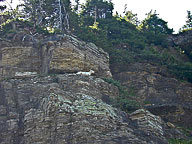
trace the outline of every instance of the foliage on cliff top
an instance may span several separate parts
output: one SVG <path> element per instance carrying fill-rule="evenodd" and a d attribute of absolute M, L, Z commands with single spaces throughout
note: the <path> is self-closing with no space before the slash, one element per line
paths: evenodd
<path fill-rule="evenodd" d="M 26 1 L 25 6 L 23 6 L 29 8 L 23 11 L 19 10 L 14 13 L 14 18 L 20 17 L 26 20 L 22 23 L 26 23 L 25 21 L 33 25 L 32 27 L 40 32 L 44 33 L 46 29 L 50 30 L 54 33 L 64 33 L 73 34 L 77 36 L 81 39 L 88 42 L 93 42 L 98 46 L 102 48 L 109 53 L 110 57 L 110 64 L 123 64 L 137 62 L 149 62 L 154 64 L 166 66 L 170 72 L 174 74 L 179 78 L 187 80 L 192 81 L 192 77 L 190 73 L 192 73 L 191 61 L 188 61 L 189 64 L 186 64 L 184 60 L 177 58 L 178 57 L 170 52 L 171 51 L 164 52 L 170 48 L 175 49 L 175 47 L 172 47 L 168 41 L 168 38 L 172 33 L 174 31 L 167 26 L 167 22 L 160 18 L 156 12 L 157 11 L 151 11 L 147 14 L 145 19 L 141 22 L 138 21 L 137 15 L 132 13 L 132 12 L 125 9 L 124 16 L 117 14 L 113 15 L 112 11 L 113 9 L 113 5 L 111 1 L 97 0 L 90 0 L 85 3 L 85 5 L 80 5 L 78 0 L 76 0 L 76 5 L 72 6 L 69 0 L 61 0 L 59 5 L 57 1 L 52 0 L 43 2 L 41 6 L 41 1 L 37 0 L 29 0 L 31 1 Z M 9 23 L 6 23 L 1 30 L 1 36 L 6 32 L 14 32 L 14 30 Z M 162 51 L 154 50 L 155 46 L 161 47 L 164 49 L 162 54 Z M 190 47 L 189 45 L 186 51 L 186 56 L 190 57 Z M 189 23 L 187 26 L 190 24 L 191 16 L 188 12 Z M 54 7 L 45 7 L 51 4 L 55 4 Z M 60 12 L 65 12 L 65 17 L 62 16 Z M 38 7 L 35 7 L 36 3 L 35 2 L 39 3 Z M 27 15 L 29 10 L 31 16 Z M 64 22 L 63 26 L 60 22 Z"/>

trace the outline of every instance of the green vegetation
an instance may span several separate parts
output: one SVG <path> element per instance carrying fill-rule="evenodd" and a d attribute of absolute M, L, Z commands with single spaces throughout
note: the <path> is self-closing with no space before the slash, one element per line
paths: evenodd
<path fill-rule="evenodd" d="M 172 35 L 173 29 L 171 29 L 167 26 L 167 22 L 160 18 L 159 17 L 156 11 L 150 11 L 144 20 L 140 22 L 137 17 L 137 14 L 132 13 L 132 11 L 128 10 L 125 5 L 124 15 L 113 14 L 113 3 L 109 0 L 87 0 L 84 5 L 80 4 L 79 0 L 75 0 L 76 4 L 72 6 L 69 0 L 60 0 L 60 4 L 54 0 L 43 1 L 37 0 L 26 0 L 24 4 L 17 7 L 17 9 L 12 11 L 2 13 L 4 19 L 0 23 L 0 36 L 5 36 L 10 33 L 17 33 L 19 30 L 12 25 L 15 22 L 26 27 L 33 29 L 38 33 L 48 35 L 51 33 L 58 34 L 62 34 L 66 33 L 75 35 L 79 38 L 87 42 L 93 42 L 110 54 L 110 65 L 121 65 L 138 62 L 146 62 L 165 67 L 178 79 L 185 80 L 192 82 L 192 55 L 191 44 L 187 44 L 181 47 L 184 56 L 185 56 L 191 59 L 187 61 L 177 56 L 181 53 L 178 51 L 176 55 L 171 52 L 179 47 L 177 46 L 171 46 L 168 37 Z M 186 13 L 188 14 L 186 24 L 182 30 L 187 30 L 191 29 L 191 12 L 189 11 Z"/>
<path fill-rule="evenodd" d="M 169 140 L 169 144 L 192 144 L 192 140 L 191 136 L 192 132 L 192 128 L 178 127 L 177 127 L 182 133 L 191 138 L 187 139 L 171 139 Z"/>
<path fill-rule="evenodd" d="M 2 11 L 6 9 L 8 7 L 5 5 L 0 4 L 0 11 Z M 0 2 L 6 1 L 4 0 L 0 0 Z"/>
<path fill-rule="evenodd" d="M 185 135 L 190 137 L 192 133 L 192 128 L 180 127 L 176 127 L 181 131 L 185 134 Z"/>
<path fill-rule="evenodd" d="M 111 66 L 116 65 L 122 65 L 139 62 L 141 63 L 145 62 L 162 67 L 167 68 L 168 72 L 181 80 L 192 82 L 192 42 L 180 46 L 176 44 L 171 44 L 168 37 L 173 34 L 173 29 L 169 28 L 166 21 L 160 18 L 156 11 L 151 11 L 148 13 L 143 21 L 139 21 L 136 14 L 133 13 L 125 7 L 123 15 L 113 14 L 113 3 L 109 0 L 86 0 L 85 5 L 80 5 L 79 0 L 75 0 L 76 4 L 72 6 L 69 0 L 59 0 L 61 1 L 49 0 L 44 1 L 38 0 L 25 0 L 24 4 L 20 5 L 14 10 L 6 11 L 6 6 L 1 4 L 5 0 L 0 0 L 0 37 L 5 38 L 13 37 L 13 34 L 33 32 L 33 34 L 42 35 L 47 37 L 54 34 L 71 34 L 76 36 L 82 40 L 88 42 L 92 42 L 109 53 Z M 127 112 L 131 112 L 141 107 L 141 103 L 137 100 L 137 96 L 135 92 L 134 88 L 127 89 L 122 86 L 118 80 L 104 78 L 105 81 L 118 87 L 120 95 L 116 99 L 112 99 L 111 102 L 114 106 Z M 101 114 L 100 110 L 107 109 L 107 105 L 103 105 L 97 109 L 95 107 L 95 103 L 89 100 L 85 101 L 82 100 L 77 104 L 82 105 L 82 103 L 87 102 L 87 108 L 83 105 L 80 110 L 89 114 L 87 110 L 90 106 L 95 109 Z M 178 35 L 182 35 L 192 30 L 192 16 L 190 11 L 187 11 L 187 20 L 181 31 Z M 192 139 L 186 140 L 174 139 L 170 139 L 169 144 L 192 144 Z M 186 129 L 182 128 L 183 133 L 190 137 L 192 129 Z M 58 78 L 54 75 L 50 75 L 53 77 L 53 82 L 58 82 Z M 108 113 L 113 115 L 113 111 Z M 150 103 L 145 101 L 145 104 Z"/>
<path fill-rule="evenodd" d="M 118 87 L 120 95 L 116 99 L 110 100 L 112 101 L 112 105 L 123 110 L 124 111 L 128 112 L 132 112 L 139 108 L 140 108 L 140 104 L 136 99 L 137 97 L 135 93 L 134 88 L 130 89 L 127 91 L 120 83 L 120 82 L 111 78 L 104 78 L 104 80 L 110 84 L 114 84 L 113 85 Z"/>
<path fill-rule="evenodd" d="M 187 15 L 186 19 L 187 17 L 186 23 L 180 30 L 181 32 L 185 32 L 192 29 L 192 16 L 191 11 L 188 10 L 187 13 Z"/>
<path fill-rule="evenodd" d="M 191 140 L 187 140 L 175 139 L 170 139 L 169 142 L 169 144 L 192 144 L 192 138 Z"/>

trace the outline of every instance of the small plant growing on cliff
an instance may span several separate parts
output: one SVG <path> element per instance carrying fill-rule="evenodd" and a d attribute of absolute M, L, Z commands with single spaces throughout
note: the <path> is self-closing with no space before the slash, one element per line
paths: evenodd
<path fill-rule="evenodd" d="M 169 144 L 192 144 L 192 139 L 188 140 L 174 139 L 170 139 L 169 142 Z"/>
<path fill-rule="evenodd" d="M 124 111 L 129 112 L 135 111 L 136 109 L 140 108 L 140 105 L 138 101 L 137 103 L 136 96 L 135 92 L 133 88 L 128 90 L 124 89 L 126 88 L 122 86 L 120 82 L 111 78 L 104 78 L 104 80 L 110 84 L 112 84 L 116 86 L 117 88 L 118 86 L 119 92 L 119 97 L 115 98 L 117 99 L 110 100 L 112 101 L 112 105 L 118 108 L 119 108 Z"/>

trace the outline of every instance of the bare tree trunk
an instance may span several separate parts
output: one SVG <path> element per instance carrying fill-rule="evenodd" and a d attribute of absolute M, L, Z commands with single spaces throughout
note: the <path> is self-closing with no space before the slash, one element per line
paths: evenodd
<path fill-rule="evenodd" d="M 64 25 L 64 30 L 68 32 L 69 30 L 69 17 L 68 12 L 67 12 L 64 4 L 63 3 L 64 16 L 64 23 L 63 21 Z"/>
<path fill-rule="evenodd" d="M 41 25 L 42 23 L 43 18 L 42 14 L 43 10 L 42 11 L 43 0 L 39 0 L 39 11 L 38 16 L 37 25 Z"/>
<path fill-rule="evenodd" d="M 62 11 L 61 2 L 62 1 L 58 0 L 59 2 L 59 19 L 60 23 L 59 21 L 60 26 L 59 27 L 61 31 L 63 30 L 62 21 Z"/>
<path fill-rule="evenodd" d="M 96 24 L 97 20 L 96 22 L 97 18 L 97 6 L 95 6 L 95 19 L 94 23 Z"/>

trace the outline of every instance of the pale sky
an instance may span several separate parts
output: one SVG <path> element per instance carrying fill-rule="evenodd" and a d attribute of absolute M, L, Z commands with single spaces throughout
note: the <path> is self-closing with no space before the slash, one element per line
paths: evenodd
<path fill-rule="evenodd" d="M 120 13 L 122 13 L 124 9 L 124 5 L 127 4 L 127 10 L 131 10 L 133 13 L 137 13 L 140 20 L 143 20 L 146 16 L 145 14 L 149 12 L 152 8 L 152 10 L 156 10 L 159 15 L 159 17 L 168 22 L 168 24 L 169 28 L 173 28 L 175 32 L 178 32 L 179 28 L 181 28 L 186 22 L 187 10 L 188 10 L 192 11 L 192 0 L 112 0 L 112 1 L 115 5 L 114 4 L 115 11 L 113 12 L 117 11 Z"/>
<path fill-rule="evenodd" d="M 176 33 L 177 33 L 182 26 L 186 24 L 186 22 L 187 10 L 188 10 L 192 11 L 192 0 L 112 0 L 112 1 L 114 4 L 114 14 L 117 10 L 120 15 L 124 10 L 124 7 L 126 3 L 127 5 L 127 10 L 131 11 L 134 13 L 138 14 L 139 21 L 140 20 L 142 20 L 147 17 L 146 16 L 145 14 L 149 12 L 151 11 L 149 10 L 156 10 L 157 14 L 159 14 L 160 19 L 161 18 L 168 23 L 169 28 L 173 28 Z M 84 0 L 80 0 L 81 2 L 86 1 Z"/>
<path fill-rule="evenodd" d="M 122 13 L 124 9 L 124 5 L 127 4 L 127 10 L 131 10 L 134 13 L 138 14 L 138 16 L 139 20 L 143 20 L 146 16 L 145 14 L 149 12 L 152 8 L 152 10 L 156 10 L 159 15 L 159 17 L 168 22 L 168 24 L 169 28 L 173 28 L 175 32 L 178 32 L 179 28 L 181 28 L 186 22 L 187 10 L 188 10 L 192 11 L 192 0 L 112 0 L 112 1 L 114 4 L 114 14 L 116 10 L 120 14 Z M 15 4 L 20 0 L 13 0 L 14 4 Z M 85 0 L 80 0 L 81 2 L 85 2 Z M 9 0 L 8 0 L 6 1 L 11 1 Z"/>

